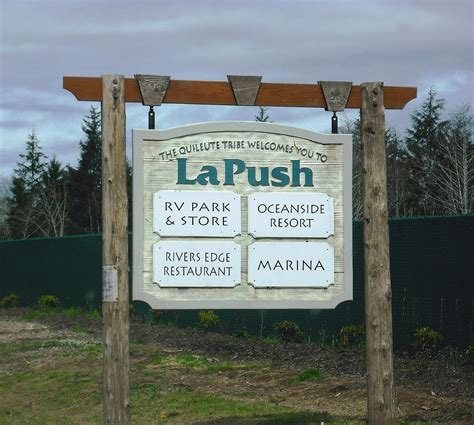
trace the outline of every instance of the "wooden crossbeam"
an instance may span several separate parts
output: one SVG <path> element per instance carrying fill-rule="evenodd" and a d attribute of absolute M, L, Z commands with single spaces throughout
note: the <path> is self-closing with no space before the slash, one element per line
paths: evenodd
<path fill-rule="evenodd" d="M 237 105 L 229 82 L 176 80 L 170 80 L 168 89 L 162 103 L 183 104 L 228 105 Z M 306 107 L 325 108 L 326 104 L 320 84 L 261 83 L 255 106 L 288 107 Z M 69 91 L 80 101 L 102 101 L 102 81 L 100 77 L 79 77 L 65 76 L 63 80 L 63 88 Z M 417 94 L 417 87 L 398 87 L 384 86 L 385 109 L 403 109 L 408 102 L 416 98 Z M 125 102 L 136 102 L 141 103 L 142 99 L 137 81 L 133 78 L 126 78 L 125 83 Z M 359 109 L 362 107 L 360 86 L 353 84 L 346 108 Z"/>

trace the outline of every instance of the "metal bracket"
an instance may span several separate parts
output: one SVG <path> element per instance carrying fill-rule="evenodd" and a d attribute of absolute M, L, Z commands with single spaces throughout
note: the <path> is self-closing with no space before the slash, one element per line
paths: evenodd
<path fill-rule="evenodd" d="M 352 87 L 352 82 L 323 81 L 317 82 L 320 84 L 326 104 L 326 111 L 339 112 L 344 110 Z"/>
<path fill-rule="evenodd" d="M 148 106 L 160 106 L 163 100 L 169 85 L 170 76 L 159 76 L 153 75 L 135 74 L 135 78 L 138 83 L 142 98 L 142 104 Z"/>
<path fill-rule="evenodd" d="M 227 77 L 230 84 L 232 88 L 237 105 L 242 106 L 254 106 L 259 90 L 262 76 L 250 76 L 228 75 Z"/>

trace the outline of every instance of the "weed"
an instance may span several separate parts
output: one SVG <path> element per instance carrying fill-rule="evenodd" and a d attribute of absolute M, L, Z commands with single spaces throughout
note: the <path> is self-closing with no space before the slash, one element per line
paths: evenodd
<path fill-rule="evenodd" d="M 32 310 L 26 313 L 23 317 L 24 320 L 31 321 L 47 317 L 55 316 L 58 312 L 55 310 L 51 309 L 47 309 L 45 310 Z"/>
<path fill-rule="evenodd" d="M 423 327 L 416 330 L 414 337 L 413 347 L 418 351 L 431 353 L 438 349 L 443 339 L 439 333 L 432 329 L 428 327 Z"/>
<path fill-rule="evenodd" d="M 162 364 L 166 361 L 167 357 L 159 353 L 157 353 L 154 357 L 153 355 L 152 362 L 154 364 Z"/>
<path fill-rule="evenodd" d="M 177 355 L 175 359 L 178 364 L 194 368 L 200 368 L 205 366 L 209 363 L 206 359 L 196 355 L 188 354 L 186 355 L 178 356 Z"/>
<path fill-rule="evenodd" d="M 246 330 L 244 329 L 240 329 L 235 332 L 235 337 L 244 339 L 248 339 L 247 340 L 252 338 L 252 335 Z"/>
<path fill-rule="evenodd" d="M 325 376 L 321 370 L 316 368 L 308 368 L 303 371 L 289 380 L 290 383 L 297 383 L 307 381 L 318 381 L 322 380 L 326 377 Z"/>
<path fill-rule="evenodd" d="M 198 313 L 199 317 L 199 325 L 205 329 L 209 329 L 215 327 L 219 322 L 219 317 L 214 311 L 210 310 L 206 311 L 201 311 Z"/>
<path fill-rule="evenodd" d="M 304 336 L 298 324 L 291 321 L 285 320 L 276 323 L 274 327 L 279 336 L 283 341 L 288 342 L 301 342 L 304 340 Z"/>
<path fill-rule="evenodd" d="M 17 308 L 19 305 L 19 300 L 18 296 L 12 293 L 8 295 L 0 298 L 0 307 L 3 308 Z"/>
<path fill-rule="evenodd" d="M 88 344 L 83 347 L 83 349 L 85 352 L 93 355 L 102 354 L 102 344 L 100 343 L 94 343 L 92 344 Z"/>
<path fill-rule="evenodd" d="M 42 310 L 46 310 L 56 308 L 59 306 L 60 302 L 59 298 L 57 296 L 53 295 L 43 295 L 39 297 L 38 302 L 38 307 Z"/>
<path fill-rule="evenodd" d="M 469 415 L 474 414 L 474 408 L 468 406 L 464 406 L 457 409 L 450 413 L 451 418 L 455 420 L 460 420 Z"/>
<path fill-rule="evenodd" d="M 83 326 L 78 325 L 70 328 L 70 329 L 72 332 L 81 333 L 89 333 L 89 334 L 93 333 L 93 330 L 90 329 Z"/>
<path fill-rule="evenodd" d="M 281 343 L 281 338 L 279 338 L 275 336 L 270 335 L 263 338 L 262 339 L 263 342 L 267 344 L 276 344 Z"/>
<path fill-rule="evenodd" d="M 471 339 L 468 347 L 466 351 L 470 358 L 474 360 L 474 337 L 471 337 Z"/>
<path fill-rule="evenodd" d="M 349 325 L 343 327 L 339 332 L 339 342 L 341 346 L 346 347 L 358 346 L 359 347 L 364 345 L 365 339 L 365 330 L 363 325 Z"/>
<path fill-rule="evenodd" d="M 85 314 L 81 307 L 76 307 L 72 306 L 74 307 L 68 307 L 57 312 L 63 314 L 65 314 L 64 315 L 73 317 L 86 315 Z"/>
<path fill-rule="evenodd" d="M 29 321 L 53 316 L 62 315 L 73 317 L 79 316 L 92 318 L 95 319 L 102 317 L 100 311 L 96 309 L 92 310 L 86 311 L 79 307 L 69 307 L 64 309 L 54 308 L 41 308 L 36 310 L 32 310 L 27 313 L 23 316 L 23 319 Z"/>

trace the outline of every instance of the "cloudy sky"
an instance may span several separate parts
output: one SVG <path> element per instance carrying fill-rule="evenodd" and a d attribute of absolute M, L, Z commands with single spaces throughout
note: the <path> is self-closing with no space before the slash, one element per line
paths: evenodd
<path fill-rule="evenodd" d="M 91 106 L 91 102 L 79 102 L 68 92 L 62 89 L 62 76 L 97 76 L 114 72 L 131 78 L 135 73 L 168 75 L 175 79 L 198 80 L 226 80 L 226 74 L 262 75 L 265 82 L 315 83 L 319 80 L 335 80 L 352 81 L 356 84 L 366 81 L 384 81 L 386 85 L 418 86 L 418 98 L 401 111 L 387 113 L 387 122 L 403 134 L 410 121 L 410 113 L 419 106 L 430 86 L 436 86 L 440 96 L 446 99 L 448 111 L 462 104 L 473 105 L 473 2 L 469 0 L 386 1 L 382 0 L 327 1 L 267 0 L 172 1 L 0 0 L 0 177 L 9 176 L 24 149 L 27 135 L 35 128 L 47 156 L 55 155 L 64 163 L 75 164 L 79 154 L 79 141 L 82 137 L 81 122 Z M 253 120 L 258 108 L 164 105 L 157 110 L 157 127 L 164 128 L 196 122 L 220 120 Z M 330 113 L 304 108 L 270 108 L 272 121 L 324 132 L 330 131 Z M 127 132 L 147 126 L 146 107 L 130 103 L 127 107 Z"/>

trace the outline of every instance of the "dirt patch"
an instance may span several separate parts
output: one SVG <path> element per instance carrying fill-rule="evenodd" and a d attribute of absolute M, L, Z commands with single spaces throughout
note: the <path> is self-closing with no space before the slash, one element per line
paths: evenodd
<path fill-rule="evenodd" d="M 130 328 L 132 374 L 138 370 L 157 371 L 165 392 L 184 390 L 225 397 L 232 400 L 252 400 L 305 411 L 315 411 L 362 420 L 366 416 L 365 356 L 362 350 L 340 350 L 320 347 L 311 344 L 271 343 L 255 339 L 244 339 L 192 329 L 183 329 L 164 324 L 154 325 L 132 320 Z M 433 358 L 401 353 L 395 355 L 396 396 L 399 417 L 405 420 L 445 423 L 474 423 L 473 406 L 474 386 L 473 363 L 466 354 L 458 351 L 444 351 Z M 100 346 L 101 332 L 101 320 L 89 317 L 59 315 L 37 319 L 34 323 L 23 320 L 24 311 L 15 310 L 15 312 L 3 311 L 0 315 L 0 340 L 7 352 L 0 364 L 0 373 L 10 374 L 23 368 L 53 366 L 59 352 L 71 346 Z M 293 382 L 292 378 L 309 367 L 323 371 L 324 377 L 313 381 Z M 30 351 L 22 349 L 21 344 L 32 344 Z"/>

